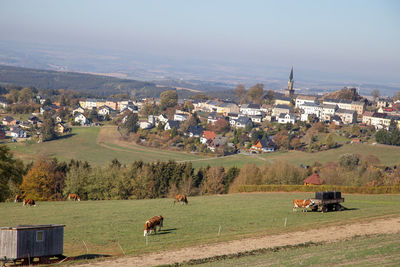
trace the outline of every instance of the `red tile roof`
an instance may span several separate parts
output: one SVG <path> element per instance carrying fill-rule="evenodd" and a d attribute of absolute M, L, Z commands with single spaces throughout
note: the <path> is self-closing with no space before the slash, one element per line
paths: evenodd
<path fill-rule="evenodd" d="M 308 177 L 304 180 L 304 183 L 308 184 L 319 185 L 323 184 L 323 180 L 321 178 L 317 173 L 314 173 Z"/>
<path fill-rule="evenodd" d="M 213 140 L 216 136 L 214 131 L 205 131 L 204 130 L 203 135 L 207 140 Z"/>

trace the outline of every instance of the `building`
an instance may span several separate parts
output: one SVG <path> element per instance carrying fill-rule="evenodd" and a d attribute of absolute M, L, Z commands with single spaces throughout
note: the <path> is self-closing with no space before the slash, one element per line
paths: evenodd
<path fill-rule="evenodd" d="M 320 105 L 313 102 L 307 102 L 305 103 L 300 105 L 299 108 L 301 111 L 301 121 L 308 121 L 308 116 L 310 115 L 314 115 L 321 120 L 323 109 Z"/>
<path fill-rule="evenodd" d="M 164 127 L 164 130 L 172 130 L 170 129 L 175 128 L 177 130 L 178 130 L 180 126 L 180 122 L 179 121 L 169 120 L 168 120 Z"/>
<path fill-rule="evenodd" d="M 237 128 L 245 128 L 247 125 L 251 125 L 249 126 L 253 127 L 253 124 L 250 118 L 248 117 L 242 116 L 244 117 L 239 117 L 238 119 L 234 121 L 234 125 L 232 126 L 235 126 Z"/>
<path fill-rule="evenodd" d="M 15 127 L 14 130 L 13 128 L 10 134 L 13 138 L 27 138 L 27 134 L 23 129 L 19 127 Z"/>
<path fill-rule="evenodd" d="M 177 114 L 176 112 L 174 115 L 174 120 L 177 121 L 186 121 L 189 117 L 189 115 L 180 113 Z"/>
<path fill-rule="evenodd" d="M 294 88 L 293 72 L 293 67 L 292 67 L 289 78 L 288 85 L 287 89 L 285 91 L 285 95 L 286 97 L 290 97 L 292 100 L 294 96 L 294 91 L 293 86 Z"/>
<path fill-rule="evenodd" d="M 79 105 L 77 106 L 73 109 L 73 114 L 74 116 L 76 112 L 84 113 L 85 109 L 84 111 L 84 108 L 83 108 Z"/>
<path fill-rule="evenodd" d="M 384 128 L 387 129 L 390 125 L 391 117 L 388 116 L 388 114 L 384 113 L 369 112 L 367 111 L 363 113 L 363 115 L 362 122 L 367 125 L 371 125 L 375 127 L 376 129 L 380 129 Z"/>
<path fill-rule="evenodd" d="M 8 126 L 12 125 L 12 123 L 14 120 L 14 118 L 10 116 L 5 116 L 7 117 L 4 117 L 2 121 L 3 125 Z"/>
<path fill-rule="evenodd" d="M 197 137 L 197 138 L 201 136 L 202 135 L 204 130 L 202 126 L 199 126 L 195 125 L 197 126 L 190 126 L 188 129 L 187 133 L 189 137 Z"/>
<path fill-rule="evenodd" d="M 274 103 L 276 105 L 291 105 L 292 103 L 292 99 L 289 97 L 281 96 L 277 96 L 276 98 L 275 96 Z"/>
<path fill-rule="evenodd" d="M 260 140 L 258 140 L 258 142 L 250 148 L 250 151 L 258 153 L 263 153 L 274 152 L 275 150 L 275 146 L 271 139 L 262 139 Z"/>
<path fill-rule="evenodd" d="M 337 109 L 338 111 L 338 107 L 337 105 L 327 104 L 323 104 L 321 105 L 322 109 L 322 115 L 321 119 L 324 121 L 330 121 L 332 117 L 335 113 Z"/>
<path fill-rule="evenodd" d="M 115 112 L 115 110 L 110 107 L 106 105 L 102 106 L 98 109 L 98 114 L 103 116 L 110 115 L 110 113 Z"/>
<path fill-rule="evenodd" d="M 213 140 L 216 136 L 214 131 L 203 131 L 202 138 L 201 136 L 200 141 L 203 145 L 204 144 Z"/>
<path fill-rule="evenodd" d="M 344 124 L 352 124 L 356 123 L 357 119 L 357 112 L 353 110 L 339 109 L 335 112 L 335 115 L 339 116 Z"/>
<path fill-rule="evenodd" d="M 304 180 L 304 185 L 321 185 L 323 184 L 323 180 L 322 179 L 319 175 L 318 173 L 314 173 L 308 177 Z"/>
<path fill-rule="evenodd" d="M 284 124 L 289 123 L 294 124 L 296 122 L 296 118 L 295 114 L 291 113 L 281 113 L 278 118 L 278 123 Z"/>
<path fill-rule="evenodd" d="M 242 113 L 244 115 L 252 115 L 250 116 L 258 115 L 262 115 L 261 106 L 257 104 L 242 104 L 240 108 L 240 113 Z"/>
<path fill-rule="evenodd" d="M 79 123 L 81 125 L 87 125 L 89 124 L 89 120 L 84 114 L 77 112 L 76 114 L 75 112 L 74 121 L 75 123 Z"/>
<path fill-rule="evenodd" d="M 68 127 L 66 127 L 63 123 L 59 122 L 58 124 L 57 122 L 54 129 L 55 131 L 56 132 L 60 134 L 66 133 L 68 131 Z"/>
<path fill-rule="evenodd" d="M 353 110 L 357 112 L 359 114 L 363 114 L 363 113 L 365 109 L 365 103 L 360 101 L 345 100 L 339 99 L 325 99 L 322 104 L 336 105 L 340 108 L 339 109 Z"/>
<path fill-rule="evenodd" d="M 226 116 L 230 113 L 238 113 L 240 111 L 239 107 L 236 103 L 230 102 L 223 102 L 217 106 L 217 111 L 215 112 L 223 114 L 225 116 Z"/>
<path fill-rule="evenodd" d="M 293 111 L 291 107 L 287 105 L 283 105 L 279 104 L 280 105 L 276 105 L 273 109 L 272 112 L 272 116 L 280 117 L 278 116 L 282 113 L 293 113 Z"/>
<path fill-rule="evenodd" d="M 297 108 L 306 103 L 317 104 L 318 104 L 317 97 L 315 96 L 303 95 L 299 95 L 296 97 L 295 106 Z"/>

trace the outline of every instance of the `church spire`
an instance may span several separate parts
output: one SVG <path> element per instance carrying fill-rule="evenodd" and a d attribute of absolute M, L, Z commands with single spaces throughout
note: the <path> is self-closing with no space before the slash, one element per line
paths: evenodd
<path fill-rule="evenodd" d="M 293 85 L 294 87 L 293 72 L 293 66 L 292 66 L 290 74 L 288 83 L 288 87 L 285 92 L 285 96 L 292 98 L 294 97 L 294 92 Z"/>
<path fill-rule="evenodd" d="M 289 78 L 290 83 L 291 82 L 293 82 L 293 66 L 292 66 Z"/>

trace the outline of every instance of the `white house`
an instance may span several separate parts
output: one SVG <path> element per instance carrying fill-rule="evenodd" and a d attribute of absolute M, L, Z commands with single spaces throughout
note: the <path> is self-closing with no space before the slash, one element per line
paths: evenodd
<path fill-rule="evenodd" d="M 245 115 L 253 115 L 251 116 L 258 115 L 262 115 L 261 106 L 256 104 L 242 104 L 240 108 L 240 113 L 244 114 Z"/>
<path fill-rule="evenodd" d="M 321 106 L 315 103 L 307 102 L 299 106 L 299 108 L 301 111 L 301 121 L 306 121 L 308 120 L 308 116 L 313 114 L 314 115 L 319 118 L 321 118 L 322 114 L 322 110 L 323 110 Z"/>
<path fill-rule="evenodd" d="M 85 102 L 85 108 L 88 109 L 92 109 L 97 107 L 97 99 L 89 98 L 87 98 Z"/>
<path fill-rule="evenodd" d="M 75 114 L 74 121 L 74 122 L 79 123 L 81 125 L 85 125 L 89 124 L 89 120 L 88 119 L 84 114 L 78 112 Z"/>
<path fill-rule="evenodd" d="M 170 129 L 175 128 L 176 130 L 179 129 L 180 125 L 180 122 L 179 121 L 169 120 L 168 120 L 164 127 L 164 130 L 172 130 Z"/>
<path fill-rule="evenodd" d="M 323 104 L 321 105 L 322 109 L 322 115 L 321 119 L 325 121 L 330 121 L 332 116 L 334 116 L 334 115 L 337 109 L 338 111 L 338 107 L 337 105 L 329 104 Z"/>
<path fill-rule="evenodd" d="M 244 117 L 240 117 L 236 120 L 232 120 L 234 121 L 232 125 L 232 122 L 231 125 L 236 127 L 237 128 L 245 128 L 249 123 L 252 127 L 253 125 L 252 120 L 248 117 L 246 117 L 242 116 Z"/>
<path fill-rule="evenodd" d="M 296 122 L 296 118 L 295 114 L 291 113 L 281 113 L 278 118 L 278 123 L 284 124 L 289 123 L 294 124 Z"/>
<path fill-rule="evenodd" d="M 298 95 L 296 98 L 295 107 L 298 108 L 302 105 L 307 104 L 305 103 L 317 104 L 317 97 L 315 96 L 302 95 Z"/>
<path fill-rule="evenodd" d="M 98 111 L 98 115 L 99 114 L 103 116 L 110 115 L 110 113 L 114 111 L 112 108 L 105 105 L 105 106 L 100 107 Z"/>
<path fill-rule="evenodd" d="M 80 113 L 84 113 L 85 110 L 79 105 L 75 107 L 72 112 L 73 112 L 73 115 L 75 115 L 75 113 L 79 112 Z"/>
<path fill-rule="evenodd" d="M 168 119 L 166 115 L 164 114 L 162 114 L 157 117 L 158 122 L 160 122 L 164 124 L 168 122 Z"/>
<path fill-rule="evenodd" d="M 189 117 L 189 115 L 180 113 L 176 114 L 174 114 L 174 120 L 177 121 L 186 121 Z"/>

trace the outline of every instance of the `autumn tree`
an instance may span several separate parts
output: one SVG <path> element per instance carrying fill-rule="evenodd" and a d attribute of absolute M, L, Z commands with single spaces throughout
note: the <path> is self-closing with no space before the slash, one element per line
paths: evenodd
<path fill-rule="evenodd" d="M 43 124 L 41 128 L 42 140 L 43 141 L 49 141 L 54 139 L 57 137 L 57 133 L 55 131 L 55 124 L 56 126 L 54 119 L 48 114 L 45 118 L 43 122 Z"/>
<path fill-rule="evenodd" d="M 21 190 L 25 192 L 25 197 L 41 201 L 50 199 L 53 193 L 52 191 L 54 179 L 55 177 L 53 171 L 52 173 L 52 168 L 51 164 L 43 160 L 38 160 L 32 167 L 24 177 L 21 186 Z"/>
<path fill-rule="evenodd" d="M 168 108 L 169 107 L 174 107 L 177 105 L 178 101 L 178 95 L 176 91 L 177 90 L 167 90 L 163 92 L 162 92 L 160 96 L 160 101 L 161 109 L 164 110 Z"/>
<path fill-rule="evenodd" d="M 202 184 L 202 192 L 205 194 L 220 194 L 224 192 L 224 186 L 223 182 L 224 176 L 224 168 L 222 167 L 211 167 L 207 172 Z"/>
<path fill-rule="evenodd" d="M 247 94 L 250 100 L 255 104 L 261 104 L 262 100 L 262 97 L 264 93 L 264 85 L 259 83 L 250 88 Z"/>
<path fill-rule="evenodd" d="M 376 101 L 380 96 L 380 91 L 378 89 L 374 89 L 371 93 L 372 98 L 373 96 L 373 101 L 376 102 Z"/>
<path fill-rule="evenodd" d="M 242 84 L 238 84 L 240 85 L 237 85 L 234 91 L 235 91 L 235 94 L 239 102 L 240 103 L 242 104 L 247 102 L 246 100 L 246 96 L 247 92 L 245 86 Z"/>
<path fill-rule="evenodd" d="M 128 133 L 132 133 L 130 132 L 136 133 L 139 127 L 138 124 L 138 115 L 135 113 L 130 112 L 127 116 L 124 125 L 123 123 L 123 128 L 125 128 Z"/>
<path fill-rule="evenodd" d="M 15 160 L 10 152 L 8 147 L 4 145 L 0 145 L 0 202 L 4 201 L 7 199 L 12 197 L 19 192 L 19 186 L 22 181 L 22 177 L 25 171 L 23 163 L 19 160 Z"/>

